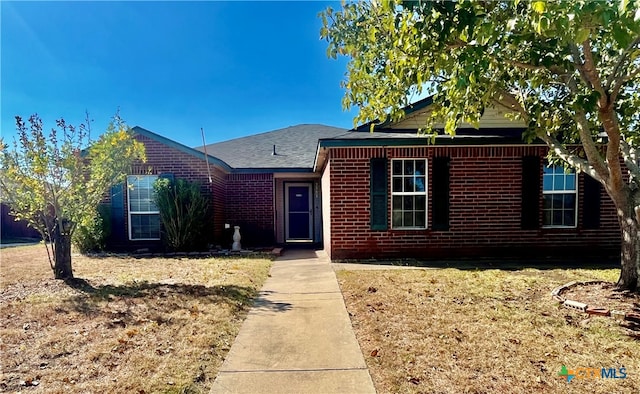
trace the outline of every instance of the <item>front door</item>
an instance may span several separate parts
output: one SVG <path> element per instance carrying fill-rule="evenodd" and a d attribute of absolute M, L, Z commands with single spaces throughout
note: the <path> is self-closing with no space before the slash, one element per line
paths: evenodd
<path fill-rule="evenodd" d="M 289 183 L 285 185 L 286 226 L 286 241 L 291 242 L 307 242 L 313 240 L 313 222 L 312 185 L 307 183 Z"/>

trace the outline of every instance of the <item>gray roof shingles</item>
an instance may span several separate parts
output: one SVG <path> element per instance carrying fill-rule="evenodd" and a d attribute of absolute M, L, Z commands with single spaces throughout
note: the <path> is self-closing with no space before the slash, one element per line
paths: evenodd
<path fill-rule="evenodd" d="M 349 130 L 335 127 L 316 124 L 302 124 L 263 133 L 216 143 L 206 145 L 206 151 L 208 155 L 217 157 L 236 169 L 309 169 L 313 167 L 319 139 L 329 139 L 338 137 L 346 134 Z M 204 151 L 204 147 L 196 147 L 200 151 Z M 275 144 L 276 155 L 273 154 Z"/>

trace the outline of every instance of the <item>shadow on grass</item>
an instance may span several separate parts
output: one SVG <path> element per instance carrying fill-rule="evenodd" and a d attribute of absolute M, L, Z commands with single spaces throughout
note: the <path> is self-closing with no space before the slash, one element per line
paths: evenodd
<path fill-rule="evenodd" d="M 224 259 L 264 259 L 272 261 L 277 257 L 269 251 L 265 251 L 259 250 L 240 253 L 226 250 L 221 251 L 197 252 L 152 252 L 140 253 L 124 251 L 120 252 L 92 252 L 85 254 L 86 257 L 97 260 L 106 259 L 133 259 L 141 261 L 151 261 L 160 258 L 166 259 L 191 260 Z"/>
<path fill-rule="evenodd" d="M 143 315 L 153 315 L 153 319 L 161 323 L 172 323 L 161 316 L 168 315 L 178 310 L 187 310 L 193 313 L 199 313 L 197 306 L 194 302 L 212 304 L 225 305 L 235 312 L 242 312 L 248 310 L 255 302 L 256 306 L 278 312 L 282 312 L 290 309 L 290 304 L 269 301 L 261 298 L 257 300 L 258 291 L 250 287 L 230 285 L 210 286 L 184 284 L 137 282 L 125 285 L 115 286 L 110 285 L 94 286 L 84 279 L 76 278 L 65 281 L 68 285 L 81 293 L 68 299 L 70 308 L 85 315 L 96 316 L 102 314 L 106 314 L 115 319 L 119 325 L 127 325 L 139 323 Z M 111 303 L 114 308 L 105 309 L 106 303 Z"/>

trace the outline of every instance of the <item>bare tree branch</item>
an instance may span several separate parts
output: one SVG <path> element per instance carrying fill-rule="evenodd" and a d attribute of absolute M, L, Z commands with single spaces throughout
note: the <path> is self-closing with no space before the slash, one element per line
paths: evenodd
<path fill-rule="evenodd" d="M 638 166 L 638 162 L 637 149 L 630 146 L 626 141 L 622 140 L 620 145 L 620 149 L 621 153 L 626 166 L 629 170 L 631 177 L 636 178 L 640 177 L 640 166 Z"/>
<path fill-rule="evenodd" d="M 591 89 L 592 86 L 583 68 L 584 63 L 581 60 L 581 55 L 578 47 L 574 44 L 570 44 L 569 47 L 571 51 L 573 59 L 573 62 L 577 71 L 578 71 L 584 83 L 588 85 Z"/>
<path fill-rule="evenodd" d="M 526 70 L 535 71 L 547 71 L 553 74 L 558 75 L 562 75 L 567 73 L 566 70 L 557 65 L 552 65 L 549 67 L 543 66 L 539 66 L 511 59 L 497 58 L 499 57 L 492 56 L 491 58 L 501 63 L 505 63 L 513 66 L 517 68 Z"/>
<path fill-rule="evenodd" d="M 611 85 L 615 80 L 620 78 L 617 77 L 622 66 L 628 59 L 629 54 L 636 46 L 640 45 L 640 35 L 622 52 L 615 62 L 615 65 L 613 71 L 605 81 L 604 85 L 607 90 L 611 89 Z"/>
<path fill-rule="evenodd" d="M 593 138 L 590 126 L 584 111 L 580 110 L 576 110 L 575 118 L 580 139 L 583 145 L 584 150 L 588 160 L 591 162 L 594 169 L 603 180 L 607 180 L 609 178 L 610 174 L 609 170 Z"/>
<path fill-rule="evenodd" d="M 611 101 L 613 102 L 616 100 L 622 86 L 627 82 L 634 78 L 640 74 L 640 68 L 638 68 L 626 76 L 625 76 L 618 79 L 618 80 L 611 90 L 610 97 L 611 95 Z"/>
<path fill-rule="evenodd" d="M 623 188 L 624 181 L 618 155 L 620 150 L 621 136 L 617 116 L 612 106 L 613 102 L 610 97 L 604 90 L 593 56 L 589 40 L 585 40 L 582 45 L 585 60 L 584 67 L 584 71 L 586 76 L 593 87 L 600 95 L 598 102 L 598 116 L 608 137 L 608 142 L 605 155 L 608 166 L 609 182 L 605 186 L 618 190 Z M 593 161 L 590 152 L 595 153 L 586 143 L 589 141 L 593 142 L 590 131 L 583 129 L 584 125 L 588 125 L 583 111 L 576 111 L 580 135 L 582 141 L 588 158 L 594 163 L 594 167 L 599 171 L 602 164 L 606 168 L 608 167 L 602 163 Z M 599 152 L 597 158 L 601 159 Z M 584 122 L 579 118 L 584 117 Z"/>
<path fill-rule="evenodd" d="M 605 161 L 593 138 L 590 125 L 585 112 L 581 109 L 575 109 L 575 119 L 579 137 L 583 145 L 585 153 L 592 166 L 602 180 L 608 180 L 610 175 L 609 170 Z M 573 94 L 580 94 L 576 81 L 571 77 L 565 79 L 568 87 Z M 589 76 L 586 72 L 583 77 L 588 78 Z"/>
<path fill-rule="evenodd" d="M 583 55 L 585 60 L 583 64 L 582 68 L 587 79 L 595 91 L 596 90 L 600 95 L 600 99 L 601 107 L 610 105 L 609 97 L 603 88 L 602 84 L 595 62 L 592 51 L 591 46 L 589 38 L 582 43 Z"/>
<path fill-rule="evenodd" d="M 538 130 L 537 136 L 547 144 L 559 158 L 581 171 L 589 175 L 604 185 L 604 180 L 591 164 L 590 164 L 588 160 L 584 159 L 568 150 L 564 144 L 557 140 L 557 138 L 543 130 Z"/>

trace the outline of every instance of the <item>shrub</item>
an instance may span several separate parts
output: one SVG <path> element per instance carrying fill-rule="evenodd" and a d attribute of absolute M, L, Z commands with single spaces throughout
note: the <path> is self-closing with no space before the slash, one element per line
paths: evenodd
<path fill-rule="evenodd" d="M 209 206 L 207 199 L 201 194 L 200 184 L 182 179 L 170 180 L 166 178 L 159 178 L 154 185 L 154 200 L 159 210 L 163 228 L 163 240 L 169 249 L 177 251 L 187 251 L 205 248 L 207 242 L 207 235 L 210 221 Z"/>
<path fill-rule="evenodd" d="M 106 204 L 99 204 L 93 215 L 84 222 L 78 223 L 72 237 L 72 243 L 77 248 L 80 253 L 85 254 L 89 252 L 101 251 L 105 249 L 107 239 L 111 232 L 110 211 L 110 206 Z"/>

